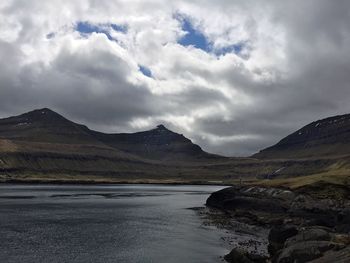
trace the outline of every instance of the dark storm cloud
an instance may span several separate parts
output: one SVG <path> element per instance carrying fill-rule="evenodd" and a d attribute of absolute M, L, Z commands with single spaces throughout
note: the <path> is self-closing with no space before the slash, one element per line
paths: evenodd
<path fill-rule="evenodd" d="M 184 114 L 188 113 L 192 109 L 204 106 L 207 107 L 214 106 L 220 103 L 227 103 L 228 99 L 221 92 L 214 90 L 204 89 L 200 87 L 191 86 L 189 89 L 184 91 L 179 94 L 166 95 L 164 97 L 167 101 L 175 106 L 172 110 L 174 110 Z M 177 107 L 181 104 L 181 108 Z"/>

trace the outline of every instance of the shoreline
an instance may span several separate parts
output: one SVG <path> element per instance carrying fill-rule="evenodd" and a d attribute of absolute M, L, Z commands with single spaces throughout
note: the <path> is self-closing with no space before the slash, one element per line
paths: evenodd
<path fill-rule="evenodd" d="M 227 247 L 229 253 L 233 247 L 246 251 L 255 256 L 261 258 L 268 258 L 268 239 L 269 227 L 260 225 L 252 224 L 240 221 L 233 217 L 229 216 L 225 211 L 212 207 L 206 206 L 194 209 L 202 220 L 204 226 L 211 226 L 215 227 L 218 231 L 216 232 L 224 231 L 225 234 L 221 233 L 220 239 L 225 243 L 225 247 Z M 223 260 L 225 255 L 222 255 Z"/>
<path fill-rule="evenodd" d="M 229 187 L 234 184 L 223 183 L 218 182 L 196 181 L 184 181 L 178 182 L 174 181 L 152 180 L 122 180 L 118 181 L 98 180 L 67 180 L 51 179 L 47 180 L 37 179 L 27 179 L 23 180 L 19 179 L 10 179 L 8 180 L 0 180 L 0 185 L 9 184 L 21 184 L 26 185 L 24 184 L 42 185 L 46 184 L 51 185 L 49 184 L 56 185 L 120 185 L 124 184 L 155 185 L 197 185 L 218 186 Z"/>
<path fill-rule="evenodd" d="M 333 263 L 332 258 L 339 258 L 341 262 L 350 262 L 350 200 L 345 198 L 341 200 L 328 196 L 310 194 L 308 191 L 299 192 L 277 188 L 256 186 L 252 187 L 246 186 L 233 186 L 213 193 L 207 200 L 206 207 L 217 209 L 223 212 L 223 218 L 219 219 L 232 222 L 238 221 L 245 225 L 268 228 L 268 257 L 262 257 L 250 251 L 236 245 L 232 246 L 232 251 L 224 257 L 227 262 L 265 262 L 270 259 L 273 263 L 298 262 Z"/>

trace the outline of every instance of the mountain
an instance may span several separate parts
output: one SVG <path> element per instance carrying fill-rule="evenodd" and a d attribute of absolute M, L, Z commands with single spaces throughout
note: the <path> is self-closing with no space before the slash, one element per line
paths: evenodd
<path fill-rule="evenodd" d="M 3 119 L 0 119 L 0 138 L 18 141 L 52 143 L 77 144 L 93 144 L 100 145 L 101 143 L 88 133 L 84 127 L 68 120 L 57 113 L 47 108 L 43 108 L 16 116 Z"/>
<path fill-rule="evenodd" d="M 91 134 L 100 141 L 112 147 L 134 155 L 149 159 L 164 160 L 190 160 L 194 158 L 198 160 L 199 159 L 215 158 L 219 156 L 206 153 L 197 145 L 192 143 L 189 139 L 180 134 L 171 131 L 163 125 L 158 125 L 156 128 L 148 131 L 134 133 L 106 134 L 98 132 L 92 132 Z"/>
<path fill-rule="evenodd" d="M 71 121 L 50 109 L 44 108 L 8 118 L 0 119 L 0 181 L 42 181 L 117 182 L 216 183 L 233 183 L 242 178 L 251 182 L 275 178 L 282 180 L 289 180 L 288 184 L 299 185 L 305 182 L 324 180 L 340 183 L 346 182 L 350 169 L 350 115 L 337 116 L 314 122 L 281 140 L 279 143 L 256 154 L 251 158 L 229 158 L 207 153 L 183 135 L 172 131 L 161 125 L 151 130 L 133 133 L 122 133 L 108 134 L 92 130 L 85 126 Z M 269 184 L 283 182 L 278 180 L 271 180 Z M 301 181 L 300 177 L 308 177 Z"/>
<path fill-rule="evenodd" d="M 91 130 L 85 126 L 71 121 L 59 114 L 47 108 L 43 108 L 16 116 L 0 119 L 0 181 L 4 178 L 28 178 L 40 180 L 102 180 L 106 181 L 157 180 L 179 181 L 196 179 L 201 180 L 215 177 L 216 171 L 206 165 L 219 160 L 226 160 L 226 158 L 207 153 L 198 146 L 182 135 L 171 131 L 162 125 L 148 131 L 133 133 L 107 134 Z"/>
<path fill-rule="evenodd" d="M 346 114 L 327 118 L 313 122 L 307 125 L 286 137 L 273 146 L 267 148 L 252 156 L 253 158 L 268 159 L 293 159 L 297 158 L 336 157 L 350 155 L 350 114 Z"/>
<path fill-rule="evenodd" d="M 73 145 L 81 147 L 88 145 L 111 150 L 112 149 L 118 152 L 133 155 L 147 159 L 163 160 L 166 159 L 171 160 L 178 159 L 185 160 L 191 158 L 205 158 L 216 157 L 205 152 L 198 146 L 182 135 L 178 134 L 167 129 L 164 125 L 160 125 L 153 129 L 148 131 L 133 133 L 109 134 L 99 132 L 88 129 L 86 126 L 75 123 L 65 118 L 59 114 L 47 108 L 43 108 L 16 116 L 3 119 L 0 119 L 0 139 L 10 140 L 21 144 L 25 143 L 29 143 L 33 146 L 47 144 L 47 147 L 56 147 L 60 144 L 68 148 Z"/>

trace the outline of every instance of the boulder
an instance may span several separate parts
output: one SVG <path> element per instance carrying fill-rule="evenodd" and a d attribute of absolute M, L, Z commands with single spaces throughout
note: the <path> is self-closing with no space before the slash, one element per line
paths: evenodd
<path fill-rule="evenodd" d="M 330 241 L 332 237 L 330 233 L 326 230 L 323 228 L 310 228 L 301 231 L 296 235 L 292 237 L 287 239 L 285 243 L 285 247 L 288 247 L 296 243 L 302 242 L 305 241 Z"/>
<path fill-rule="evenodd" d="M 306 242 L 301 242 L 293 244 L 288 247 L 283 249 L 279 254 L 277 258 L 274 259 L 274 262 L 279 263 L 296 263 L 294 262 L 302 263 L 310 261 L 318 258 L 324 255 L 323 253 L 330 250 L 339 248 L 339 244 L 327 241 L 304 241 Z"/>
<path fill-rule="evenodd" d="M 279 226 L 274 226 L 270 231 L 268 237 L 269 244 L 268 249 L 270 255 L 275 255 L 279 250 L 283 248 L 284 244 L 287 239 L 292 237 L 298 234 L 298 231 L 295 225 L 281 225 Z"/>
<path fill-rule="evenodd" d="M 281 201 L 274 199 L 264 199 L 255 197 L 245 196 L 237 196 L 235 197 L 225 201 L 223 205 L 225 210 L 229 210 L 242 209 L 250 211 L 261 211 L 273 213 L 282 213 L 286 211 L 287 209 L 282 203 Z"/>
<path fill-rule="evenodd" d="M 233 187 L 229 187 L 216 192 L 212 193 L 207 200 L 206 203 L 207 206 L 213 207 L 221 209 L 224 209 L 224 203 L 228 201 L 229 200 L 234 198 L 236 194 L 236 189 Z"/>
<path fill-rule="evenodd" d="M 327 251 L 324 255 L 323 257 L 310 261 L 310 263 L 349 263 L 350 261 L 350 246 L 340 250 L 335 250 Z"/>

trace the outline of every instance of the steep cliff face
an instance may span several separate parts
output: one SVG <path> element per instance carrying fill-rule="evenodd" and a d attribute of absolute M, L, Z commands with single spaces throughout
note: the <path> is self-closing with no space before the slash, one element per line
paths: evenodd
<path fill-rule="evenodd" d="M 300 129 L 288 136 L 284 138 L 274 146 L 265 149 L 254 155 L 255 158 L 275 159 L 282 158 L 303 158 L 324 156 L 326 157 L 333 156 L 350 155 L 350 114 L 347 114 L 328 118 L 313 122 Z"/>

